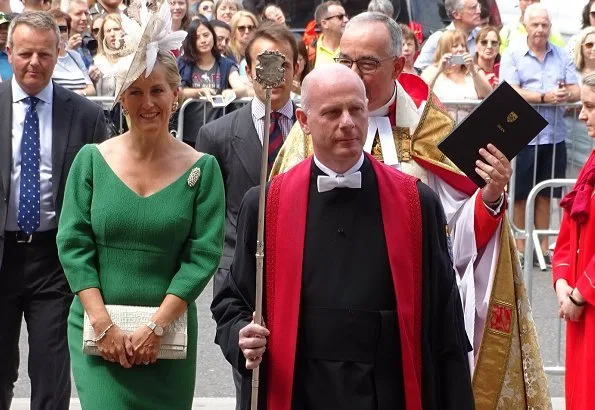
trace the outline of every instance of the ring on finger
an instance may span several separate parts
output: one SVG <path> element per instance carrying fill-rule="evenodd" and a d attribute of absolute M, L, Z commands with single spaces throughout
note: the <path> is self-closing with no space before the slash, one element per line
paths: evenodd
<path fill-rule="evenodd" d="M 491 180 L 492 180 L 490 176 L 489 175 L 485 178 L 486 184 L 490 184 Z"/>

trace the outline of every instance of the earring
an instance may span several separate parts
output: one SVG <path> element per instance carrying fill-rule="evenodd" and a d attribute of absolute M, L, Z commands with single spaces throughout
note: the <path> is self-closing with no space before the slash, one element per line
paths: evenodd
<path fill-rule="evenodd" d="M 179 102 L 177 101 L 175 101 L 172 105 L 172 112 L 176 112 L 178 110 L 179 106 Z"/>
<path fill-rule="evenodd" d="M 124 107 L 122 107 L 122 112 L 124 116 L 128 116 L 129 115 L 129 111 Z"/>

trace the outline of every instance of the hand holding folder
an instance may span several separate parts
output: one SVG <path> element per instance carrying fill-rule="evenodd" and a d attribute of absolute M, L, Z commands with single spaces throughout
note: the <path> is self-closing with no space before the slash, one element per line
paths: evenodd
<path fill-rule="evenodd" d="M 476 160 L 486 161 L 479 153 L 480 148 L 487 148 L 488 144 L 493 144 L 510 161 L 532 140 L 548 125 L 547 121 L 506 82 L 503 82 L 487 97 L 446 137 L 438 144 L 438 148 L 454 163 L 480 188 L 486 186 L 486 180 L 476 172 Z"/>

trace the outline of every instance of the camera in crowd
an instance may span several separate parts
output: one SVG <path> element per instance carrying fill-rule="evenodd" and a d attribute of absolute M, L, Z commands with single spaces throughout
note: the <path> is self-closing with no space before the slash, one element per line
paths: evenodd
<path fill-rule="evenodd" d="M 98 48 L 98 44 L 97 40 L 92 37 L 89 33 L 84 33 L 82 36 L 82 42 L 81 46 L 84 48 L 88 49 L 92 55 L 96 54 Z"/>

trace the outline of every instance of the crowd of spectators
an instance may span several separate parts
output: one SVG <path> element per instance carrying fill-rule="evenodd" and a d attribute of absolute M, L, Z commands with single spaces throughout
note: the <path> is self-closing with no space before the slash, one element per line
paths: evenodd
<path fill-rule="evenodd" d="M 526 11 L 537 0 L 518 0 L 519 18 L 502 26 L 491 26 L 489 10 L 477 0 L 445 0 L 445 10 L 451 21 L 446 27 L 431 34 L 425 41 L 412 26 L 402 25 L 404 73 L 420 75 L 441 100 L 480 100 L 501 83 L 502 72 L 510 74 L 518 44 L 526 44 L 531 31 L 527 25 Z M 240 0 L 169 0 L 172 30 L 183 30 L 189 33 L 183 48 L 172 52 L 177 56 L 184 98 L 201 98 L 211 100 L 213 95 L 234 93 L 237 98 L 254 96 L 253 85 L 246 71 L 245 48 L 254 30 L 263 22 L 286 25 L 286 14 L 278 4 L 261 2 L 256 10 L 249 1 L 245 10 Z M 74 0 L 34 1 L 23 2 L 25 9 L 53 9 L 52 13 L 62 31 L 63 45 L 54 75 L 55 81 L 85 96 L 113 97 L 115 89 L 114 67 L 119 58 L 118 49 L 130 31 L 139 30 L 133 21 L 137 12 L 123 0 Z M 311 68 L 333 62 L 341 56 L 339 44 L 349 18 L 342 3 L 337 0 L 328 0 L 320 3 L 311 14 L 317 31 L 307 30 L 299 43 L 299 58 L 292 89 L 294 97 L 299 97 L 301 81 Z M 580 17 L 583 30 L 565 42 L 563 37 L 554 30 L 548 15 L 547 24 L 539 28 L 538 37 L 547 34 L 547 52 L 545 56 L 533 56 L 541 67 L 550 67 L 552 57 L 567 62 L 580 77 L 595 71 L 595 0 L 588 0 Z M 190 110 L 185 118 L 184 139 L 192 144 L 202 125 L 235 108 L 233 104 L 224 109 L 213 109 L 203 104 L 203 108 Z M 12 75 L 6 51 L 6 34 L 12 13 L 0 13 L 0 79 L 7 81 Z M 380 12 L 395 19 L 393 2 L 386 0 L 371 0 L 367 10 Z M 450 110 L 456 122 L 460 121 L 471 111 L 463 104 Z M 573 84 L 578 80 L 573 74 L 555 76 L 553 85 Z M 539 91 L 536 103 L 555 103 L 551 90 L 544 89 Z M 551 76 L 548 70 L 539 70 L 535 76 Z M 509 67 L 501 67 L 503 59 Z M 505 78 L 514 84 L 515 78 Z M 106 114 L 110 105 L 105 102 Z"/>

